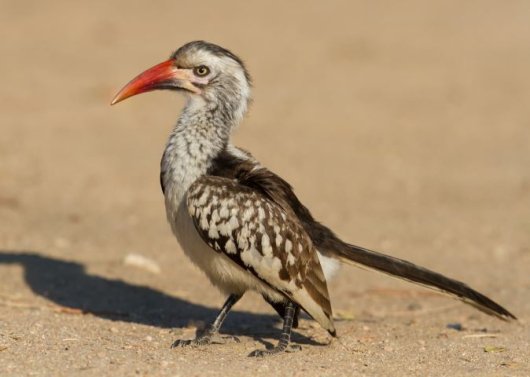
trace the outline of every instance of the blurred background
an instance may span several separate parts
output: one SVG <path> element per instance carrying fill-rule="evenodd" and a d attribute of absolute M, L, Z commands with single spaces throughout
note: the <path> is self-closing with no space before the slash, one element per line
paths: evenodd
<path fill-rule="evenodd" d="M 81 330 L 76 316 L 23 309 L 23 305 L 42 307 L 52 303 L 89 311 L 101 293 L 83 287 L 60 298 L 45 295 L 68 281 L 54 275 L 55 262 L 77 262 L 91 275 L 120 280 L 213 308 L 224 300 L 183 256 L 166 223 L 158 178 L 160 156 L 184 100 L 172 92 L 153 92 L 110 108 L 111 97 L 136 74 L 168 57 L 180 45 L 200 38 L 229 48 L 246 62 L 254 81 L 254 104 L 235 136 L 235 143 L 251 151 L 262 163 L 288 180 L 316 216 L 350 242 L 408 259 L 467 282 L 501 302 L 524 319 L 529 317 L 530 215 L 530 3 L 526 1 L 327 1 L 220 1 L 0 1 L 0 296 L 5 298 L 0 323 L 6 333 L 23 333 L 37 322 L 51 328 L 69 325 L 75 333 L 109 325 L 98 316 L 86 319 Z M 346 267 L 331 288 L 335 309 L 379 319 L 406 312 L 418 289 L 372 274 Z M 25 345 L 2 337 L 10 353 L 11 373 L 29 362 L 25 348 L 49 347 L 47 340 L 26 339 Z M 158 266 L 152 272 L 123 263 L 130 254 L 140 254 Z M 273 314 L 254 296 L 241 303 L 241 311 Z M 51 263 L 51 280 L 35 280 L 32 287 L 29 265 L 46 277 L 46 263 Z M 453 303 L 437 296 L 424 296 L 420 305 L 442 306 Z M 457 305 L 450 311 L 459 321 L 475 314 L 473 310 Z M 423 326 L 445 326 L 446 312 L 424 321 Z M 514 348 L 524 349 L 523 338 L 510 338 Z M 140 340 L 151 331 L 148 325 L 136 330 Z M 399 365 L 405 359 L 389 357 L 387 365 Z M 140 317 L 154 316 L 147 307 L 140 310 Z M 59 359 L 49 358 L 50 371 Z M 517 351 L 509 359 L 517 366 Z M 137 323 L 159 324 L 156 319 Z M 163 340 L 154 350 L 167 347 Z M 39 290 L 38 282 L 50 285 Z"/>

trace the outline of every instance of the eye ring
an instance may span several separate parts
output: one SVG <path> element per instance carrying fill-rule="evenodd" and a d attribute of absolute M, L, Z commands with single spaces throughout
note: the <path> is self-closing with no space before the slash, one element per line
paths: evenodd
<path fill-rule="evenodd" d="M 201 77 L 207 76 L 210 72 L 210 70 L 207 66 L 203 65 L 201 65 L 193 68 L 193 72 L 196 76 Z"/>

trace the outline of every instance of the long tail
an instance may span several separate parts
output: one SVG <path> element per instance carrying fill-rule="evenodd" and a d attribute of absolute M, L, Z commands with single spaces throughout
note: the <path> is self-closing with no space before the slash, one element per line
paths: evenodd
<path fill-rule="evenodd" d="M 432 289 L 439 290 L 456 298 L 470 305 L 487 314 L 492 315 L 504 320 L 516 319 L 516 317 L 506 309 L 489 298 L 462 282 L 452 279 L 430 270 L 416 265 L 407 261 L 356 246 L 345 244 L 344 247 L 338 250 L 339 258 L 348 263 L 363 266 L 418 284 L 425 286 Z"/>
<path fill-rule="evenodd" d="M 280 177 L 264 168 L 243 171 L 238 177 L 240 183 L 258 190 L 287 211 L 292 211 L 298 217 L 317 248 L 324 255 L 338 259 L 348 263 L 383 272 L 395 277 L 403 279 L 450 295 L 486 313 L 504 320 L 517 319 L 514 315 L 494 301 L 463 283 L 449 278 L 425 268 L 417 266 L 407 261 L 360 247 L 348 244 L 339 239 L 330 229 L 316 221 L 309 211 L 299 200 L 288 183 Z"/>
<path fill-rule="evenodd" d="M 492 300 L 464 283 L 447 277 L 404 260 L 343 242 L 324 226 L 313 222 L 310 233 L 318 249 L 329 256 L 337 258 L 341 261 L 361 267 L 375 270 L 436 290 L 454 297 L 470 305 L 487 314 L 495 316 L 503 320 L 517 319 L 512 313 Z"/>

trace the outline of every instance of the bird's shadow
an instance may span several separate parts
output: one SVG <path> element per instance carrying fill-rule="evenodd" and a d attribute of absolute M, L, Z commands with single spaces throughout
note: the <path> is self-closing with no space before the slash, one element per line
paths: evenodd
<path fill-rule="evenodd" d="M 216 317 L 219 310 L 190 302 L 148 287 L 129 283 L 125 281 L 87 273 L 83 264 L 72 261 L 67 261 L 31 252 L 0 251 L 0 265 L 15 264 L 24 267 L 24 278 L 33 292 L 61 306 L 76 309 L 104 319 L 142 324 L 163 328 L 176 328 L 188 326 L 192 320 L 208 323 Z M 264 337 L 279 337 L 279 330 L 273 327 L 280 320 L 277 315 L 260 314 L 243 311 L 232 310 L 221 331 L 231 335 L 247 335 L 265 344 Z M 301 344 L 322 345 L 299 333 L 294 333 L 293 340 Z M 259 336 L 255 335 L 259 328 Z"/>

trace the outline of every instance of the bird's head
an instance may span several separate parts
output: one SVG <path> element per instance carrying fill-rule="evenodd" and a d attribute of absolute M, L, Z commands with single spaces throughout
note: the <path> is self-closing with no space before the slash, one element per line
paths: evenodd
<path fill-rule="evenodd" d="M 190 101 L 194 106 L 205 106 L 210 109 L 221 108 L 228 116 L 240 118 L 246 111 L 250 98 L 251 79 L 241 59 L 228 50 L 214 44 L 202 41 L 195 41 L 186 44 L 174 52 L 169 59 L 148 69 L 136 77 L 121 89 L 111 102 L 112 106 L 117 103 L 137 94 L 160 89 L 173 90 L 183 92 L 189 95 Z"/>

